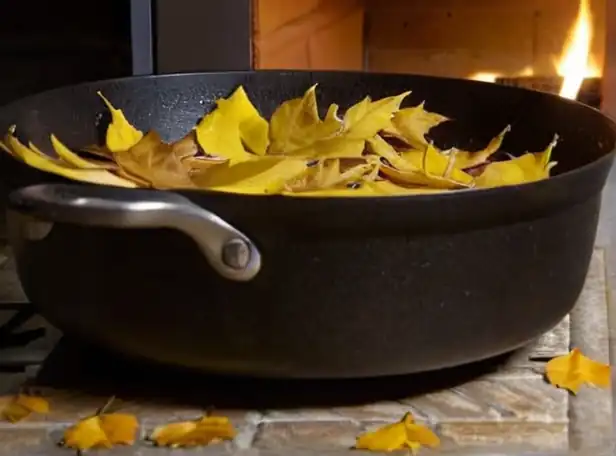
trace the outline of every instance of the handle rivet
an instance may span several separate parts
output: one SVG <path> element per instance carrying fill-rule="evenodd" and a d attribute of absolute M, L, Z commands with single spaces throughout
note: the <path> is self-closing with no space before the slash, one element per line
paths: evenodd
<path fill-rule="evenodd" d="M 251 258 L 251 250 L 249 245 L 242 239 L 235 238 L 225 243 L 222 249 L 222 261 L 228 266 L 234 269 L 240 270 L 247 267 Z"/>

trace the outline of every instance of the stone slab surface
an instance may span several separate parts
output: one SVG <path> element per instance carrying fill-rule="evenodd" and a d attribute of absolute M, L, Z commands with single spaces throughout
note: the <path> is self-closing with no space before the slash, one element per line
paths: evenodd
<path fill-rule="evenodd" d="M 612 421 L 612 396 L 610 391 L 585 389 L 576 397 L 547 385 L 542 378 L 543 364 L 550 358 L 567 353 L 574 345 L 596 359 L 609 361 L 606 256 L 604 249 L 595 249 L 586 284 L 575 310 L 551 331 L 523 350 L 503 359 L 445 373 L 446 379 L 434 374 L 397 379 L 394 383 L 364 382 L 371 399 L 324 406 L 278 406 L 276 401 L 268 402 L 268 396 L 278 392 L 284 386 L 199 379 L 161 380 L 162 373 L 143 371 L 141 367 L 123 364 L 107 355 L 57 347 L 39 371 L 0 374 L 0 391 L 6 395 L 25 387 L 50 399 L 52 412 L 44 417 L 33 417 L 19 424 L 0 423 L 0 455 L 68 454 L 55 445 L 65 427 L 94 412 L 106 403 L 111 394 L 118 395 L 113 407 L 138 416 L 144 434 L 158 424 L 197 417 L 213 406 L 233 420 L 240 434 L 233 443 L 194 450 L 164 450 L 141 443 L 133 447 L 114 449 L 112 455 L 148 455 L 153 454 L 194 455 L 209 454 L 283 455 L 348 454 L 358 434 L 396 420 L 409 410 L 442 437 L 442 448 L 425 454 L 488 455 L 613 454 Z M 11 260 L 8 255 L 0 269 L 0 301 L 23 302 L 24 298 L 15 276 Z M 307 384 L 296 391 L 300 396 L 318 397 L 319 388 L 339 389 L 341 398 L 349 390 L 360 390 L 365 387 L 349 384 L 328 386 Z M 401 391 L 395 398 L 375 400 L 382 392 Z M 241 396 L 234 404 L 228 400 L 229 392 Z M 263 395 L 261 403 L 253 405 L 253 398 Z M 179 389 L 185 394 L 182 401 L 176 397 Z M 108 385 L 108 391 L 97 391 L 100 385 Z M 51 381 L 43 374 L 54 371 Z"/>

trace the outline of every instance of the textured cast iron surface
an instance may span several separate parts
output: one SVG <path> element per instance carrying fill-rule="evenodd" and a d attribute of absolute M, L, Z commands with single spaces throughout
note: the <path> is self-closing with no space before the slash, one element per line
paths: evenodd
<path fill-rule="evenodd" d="M 480 148 L 508 123 L 514 128 L 504 147 L 510 152 L 539 151 L 557 131 L 563 139 L 554 154 L 563 175 L 531 185 L 436 196 L 375 199 L 315 200 L 209 194 L 205 192 L 182 192 L 196 203 L 217 213 L 256 241 L 263 255 L 263 271 L 250 283 L 230 282 L 213 273 L 190 240 L 173 231 L 121 231 L 57 225 L 44 241 L 15 243 L 18 267 L 26 293 L 49 320 L 65 331 L 135 356 L 202 369 L 241 374 L 289 377 L 338 377 L 388 375 L 435 369 L 492 356 L 518 347 L 555 325 L 573 307 L 583 284 L 595 239 L 601 191 L 611 164 L 615 136 L 613 124 L 595 110 L 544 94 L 477 82 L 408 76 L 343 73 L 288 73 L 266 72 L 152 77 L 110 81 L 50 91 L 0 109 L 0 130 L 15 122 L 19 133 L 48 151 L 48 133 L 54 132 L 72 147 L 88 144 L 98 140 L 96 123 L 105 108 L 94 93 L 100 89 L 141 129 L 155 128 L 169 140 L 183 136 L 217 97 L 227 95 L 241 83 L 266 116 L 282 101 L 298 95 L 317 81 L 323 108 L 333 101 L 345 107 L 370 94 L 374 99 L 412 89 L 409 105 L 427 100 L 427 107 L 457 120 L 439 127 L 433 136 L 439 144 Z M 2 154 L 2 183 L 6 191 L 21 185 L 51 181 L 49 176 L 30 171 Z"/>

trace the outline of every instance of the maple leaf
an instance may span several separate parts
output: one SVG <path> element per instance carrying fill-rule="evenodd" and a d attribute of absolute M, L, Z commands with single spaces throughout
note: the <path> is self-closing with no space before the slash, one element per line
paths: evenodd
<path fill-rule="evenodd" d="M 269 124 L 260 114 L 250 100 L 243 87 L 240 85 L 228 99 L 221 99 L 216 101 L 217 107 L 226 115 L 234 119 L 238 126 L 239 134 L 241 140 L 250 151 L 258 155 L 265 155 L 269 142 L 268 134 L 269 132 Z"/>
<path fill-rule="evenodd" d="M 12 398 L 2 411 L 2 415 L 4 419 L 12 423 L 16 423 L 28 417 L 33 413 L 40 414 L 45 414 L 49 413 L 49 404 L 47 400 L 41 397 L 34 396 L 23 394 L 19 394 Z"/>
<path fill-rule="evenodd" d="M 461 169 L 464 169 L 474 167 L 486 162 L 491 156 L 499 150 L 506 135 L 512 129 L 509 125 L 496 136 L 492 139 L 484 149 L 477 151 L 467 151 L 455 148 L 450 149 L 450 153 L 456 153 L 456 166 Z"/>
<path fill-rule="evenodd" d="M 27 146 L 21 142 L 10 130 L 5 139 L 6 146 L 10 148 L 14 157 L 24 162 L 28 165 L 41 171 L 58 175 L 70 179 L 85 182 L 101 184 L 120 187 L 137 187 L 133 182 L 118 176 L 105 169 L 79 169 L 72 166 L 63 161 L 58 160 L 43 153 L 31 143 Z"/>
<path fill-rule="evenodd" d="M 171 423 L 157 427 L 153 430 L 148 439 L 159 446 L 170 447 L 187 447 L 204 446 L 226 440 L 232 440 L 236 435 L 236 431 L 229 419 L 222 416 L 205 416 L 196 420 Z"/>
<path fill-rule="evenodd" d="M 423 446 L 434 448 L 440 446 L 440 439 L 434 432 L 427 427 L 416 423 L 410 413 L 407 413 L 399 422 L 382 426 L 374 431 L 363 434 L 358 437 L 354 448 L 371 451 L 388 452 L 405 449 L 410 449 L 413 453 Z"/>
<path fill-rule="evenodd" d="M 399 95 L 388 97 L 375 101 L 371 101 L 370 97 L 367 97 L 347 110 L 344 116 L 344 136 L 350 139 L 357 139 L 366 140 L 373 137 L 380 131 L 391 125 L 392 117 L 399 109 L 401 102 L 410 94 L 410 90 Z"/>
<path fill-rule="evenodd" d="M 221 157 L 230 160 L 233 164 L 248 160 L 254 156 L 244 148 L 237 118 L 228 114 L 228 109 L 216 109 L 208 114 L 199 122 L 195 128 L 196 136 L 198 143 L 206 154 Z"/>
<path fill-rule="evenodd" d="M 393 117 L 390 124 L 383 129 L 383 133 L 396 138 L 404 142 L 415 149 L 422 150 L 428 145 L 428 140 L 424 137 L 431 129 L 450 119 L 437 113 L 427 111 L 424 109 L 425 101 L 418 106 L 402 109 L 396 112 Z"/>
<path fill-rule="evenodd" d="M 316 142 L 331 138 L 340 132 L 343 124 L 336 117 L 337 106 L 331 107 L 324 120 L 319 119 L 316 95 L 316 85 L 312 85 L 302 97 L 286 101 L 279 106 L 271 117 L 269 133 L 271 142 L 269 152 L 271 154 L 287 154 L 311 146 Z"/>
<path fill-rule="evenodd" d="M 155 188 L 163 189 L 178 188 L 195 188 L 189 174 L 189 169 L 182 161 L 180 157 L 173 152 L 173 146 L 163 142 L 159 134 L 154 131 L 150 131 L 144 136 L 132 147 L 125 151 L 117 152 L 114 157 L 116 161 L 128 175 L 134 176 L 148 183 Z"/>
<path fill-rule="evenodd" d="M 104 95 L 99 91 L 97 93 L 107 107 L 111 115 L 111 122 L 108 127 L 106 134 L 106 148 L 113 153 L 125 151 L 137 144 L 141 139 L 144 134 L 129 123 L 121 109 L 116 109 Z"/>
<path fill-rule="evenodd" d="M 610 384 L 611 369 L 609 365 L 595 361 L 583 355 L 579 349 L 574 348 L 568 354 L 554 358 L 546 363 L 545 370 L 546 377 L 549 383 L 557 387 L 566 389 L 576 395 L 580 388 L 583 384 L 589 384 L 603 388 L 608 388 Z"/>
<path fill-rule="evenodd" d="M 139 424 L 135 416 L 130 414 L 114 413 L 104 413 L 83 419 L 64 431 L 62 446 L 82 451 L 94 448 L 111 448 L 117 445 L 124 445 L 128 446 L 133 445 L 136 439 L 136 435 Z"/>
<path fill-rule="evenodd" d="M 558 137 L 556 135 L 544 151 L 536 153 L 526 153 L 520 156 L 504 161 L 495 162 L 488 164 L 480 175 L 476 177 L 475 182 L 477 188 L 487 188 L 521 184 L 538 181 L 549 177 L 550 171 L 557 163 L 551 161 L 551 154 L 558 141 Z"/>
<path fill-rule="evenodd" d="M 250 160 L 235 164 L 225 163 L 213 166 L 193 177 L 193 181 L 200 188 L 232 193 L 249 194 L 268 194 L 279 193 L 287 181 L 295 179 L 307 170 L 306 160 L 277 156 L 255 157 Z"/>

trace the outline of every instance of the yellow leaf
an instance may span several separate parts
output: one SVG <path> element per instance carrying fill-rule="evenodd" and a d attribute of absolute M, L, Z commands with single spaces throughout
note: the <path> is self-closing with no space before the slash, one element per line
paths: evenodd
<path fill-rule="evenodd" d="M 374 102 L 368 97 L 367 97 L 347 110 L 344 117 L 344 136 L 350 139 L 355 139 L 366 140 L 373 137 L 380 131 L 391 125 L 392 117 L 399 108 L 401 103 L 411 92 L 406 92 L 399 95 L 385 98 Z"/>
<path fill-rule="evenodd" d="M 273 194 L 281 192 L 288 181 L 295 179 L 308 169 L 306 160 L 272 156 L 254 157 L 250 160 L 233 165 L 229 163 L 225 163 L 213 166 L 194 176 L 193 180 L 199 188 L 243 194 Z"/>
<path fill-rule="evenodd" d="M 380 136 L 377 135 L 367 140 L 368 150 L 372 153 L 386 159 L 393 167 L 400 168 L 408 167 L 408 164 L 390 144 Z"/>
<path fill-rule="evenodd" d="M 441 114 L 425 111 L 423 102 L 419 106 L 402 109 L 395 113 L 390 125 L 383 128 L 385 134 L 393 136 L 409 145 L 415 149 L 424 150 L 428 144 L 425 135 L 433 128 L 449 119 Z"/>
<path fill-rule="evenodd" d="M 603 388 L 609 388 L 610 384 L 611 370 L 610 366 L 593 360 L 583 355 L 579 349 L 575 348 L 568 354 L 554 358 L 547 363 L 545 367 L 546 377 L 551 384 L 557 387 L 567 389 L 576 395 L 583 384 L 589 384 Z"/>
<path fill-rule="evenodd" d="M 53 133 L 50 137 L 52 146 L 58 157 L 70 165 L 82 169 L 106 169 L 110 167 L 97 163 L 93 163 L 80 157 L 61 142 Z M 34 145 L 29 145 L 32 150 Z"/>
<path fill-rule="evenodd" d="M 16 156 L 15 155 L 11 149 L 5 144 L 3 140 L 0 140 L 0 149 L 1 149 L 10 155 L 16 158 L 20 158 Z"/>
<path fill-rule="evenodd" d="M 365 147 L 365 141 L 360 139 L 350 139 L 345 136 L 337 137 L 316 141 L 303 148 L 297 149 L 289 153 L 289 156 L 296 157 L 301 157 L 317 159 L 338 158 L 358 158 L 363 155 Z"/>
<path fill-rule="evenodd" d="M 340 123 L 343 121 L 338 117 L 339 106 L 336 104 L 331 104 L 329 107 L 325 117 L 325 121 L 336 121 Z"/>
<path fill-rule="evenodd" d="M 155 188 L 161 189 L 182 188 L 194 188 L 188 169 L 174 153 L 171 145 L 163 143 L 161 137 L 154 131 L 150 131 L 135 145 L 126 151 L 115 153 L 114 158 L 117 163 L 124 171 L 145 181 Z"/>
<path fill-rule="evenodd" d="M 122 187 L 133 188 L 137 186 L 135 183 L 117 176 L 107 170 L 97 169 L 77 169 L 70 167 L 60 165 L 55 160 L 50 157 L 44 157 L 24 145 L 15 136 L 9 136 L 8 141 L 9 146 L 27 165 L 45 172 L 52 173 L 70 179 L 85 182 Z"/>
<path fill-rule="evenodd" d="M 117 445 L 124 445 L 129 446 L 134 444 L 138 427 L 138 422 L 135 416 L 129 414 L 113 413 L 89 417 L 79 421 L 74 425 L 65 430 L 63 438 L 62 446 L 76 450 L 83 451 L 94 448 L 111 448 Z"/>
<path fill-rule="evenodd" d="M 317 114 L 316 85 L 308 89 L 302 98 L 292 99 L 281 104 L 275 111 L 270 120 L 270 143 L 269 154 L 281 154 L 290 153 L 311 145 L 317 141 L 330 138 L 339 133 L 343 124 L 330 114 L 322 122 Z"/>
<path fill-rule="evenodd" d="M 250 100 L 243 87 L 240 85 L 228 99 L 223 99 L 217 100 L 218 109 L 222 111 L 223 115 L 232 117 L 238 126 L 240 138 L 249 150 L 258 155 L 265 155 L 269 144 L 269 127 L 268 123 L 260 114 Z"/>
<path fill-rule="evenodd" d="M 135 443 L 137 430 L 139 426 L 137 419 L 134 415 L 119 413 L 100 414 L 100 426 L 109 441 L 113 445 L 132 445 Z"/>
<path fill-rule="evenodd" d="M 111 115 L 111 121 L 106 133 L 106 145 L 108 150 L 112 152 L 121 152 L 127 150 L 137 144 L 142 137 L 143 133 L 130 124 L 123 114 L 122 110 L 114 108 L 108 99 L 99 91 L 97 93 L 109 110 Z"/>
<path fill-rule="evenodd" d="M 381 169 L 382 173 L 395 182 L 405 184 L 415 185 L 443 189 L 447 189 L 468 188 L 473 186 L 473 177 L 452 165 L 452 158 L 445 156 L 439 152 L 431 144 L 423 151 L 415 150 L 407 151 L 400 154 L 403 162 L 397 161 L 398 169 L 385 164 Z"/>
<path fill-rule="evenodd" d="M 224 440 L 232 440 L 236 435 L 236 431 L 227 417 L 207 416 L 197 420 L 191 421 L 172 423 L 155 428 L 149 437 L 149 439 L 159 446 L 172 447 L 187 447 L 204 446 L 213 443 L 217 443 Z"/>
<path fill-rule="evenodd" d="M 22 394 L 18 394 L 3 408 L 2 415 L 4 419 L 12 423 L 18 422 L 28 417 L 33 413 L 40 414 L 45 414 L 49 413 L 49 405 L 48 401 L 41 397 L 33 396 Z"/>
<path fill-rule="evenodd" d="M 499 135 L 492 139 L 484 149 L 479 151 L 471 152 L 454 148 L 450 151 L 456 154 L 456 168 L 463 169 L 470 168 L 481 164 L 487 161 L 492 155 L 498 151 L 501 146 L 505 136 L 512 128 L 508 125 Z"/>
<path fill-rule="evenodd" d="M 62 446 L 82 451 L 94 448 L 112 448 L 112 445 L 102 428 L 100 419 L 97 415 L 82 420 L 65 430 Z"/>
<path fill-rule="evenodd" d="M 475 178 L 476 187 L 481 188 L 486 188 L 520 184 L 538 181 L 549 177 L 551 168 L 555 166 L 557 162 L 550 162 L 551 153 L 559 138 L 556 135 L 553 140 L 543 152 L 537 153 L 526 153 L 518 157 L 505 161 L 495 162 L 488 164 L 480 175 Z"/>
<path fill-rule="evenodd" d="M 329 189 L 335 187 L 343 187 L 348 184 L 353 183 L 358 184 L 362 179 L 375 165 L 374 163 L 367 163 L 363 161 L 359 163 L 355 163 L 341 170 L 340 159 L 334 159 L 321 162 L 317 165 L 316 169 L 310 169 L 306 179 L 301 178 L 293 182 L 287 183 L 285 189 L 297 192 Z"/>
<path fill-rule="evenodd" d="M 372 451 L 389 452 L 405 449 L 409 449 L 414 452 L 423 446 L 434 448 L 440 446 L 440 438 L 425 426 L 415 423 L 410 413 L 407 413 L 401 421 L 383 426 L 374 431 L 363 434 L 358 437 L 356 442 L 355 449 L 359 449 Z"/>
<path fill-rule="evenodd" d="M 241 139 L 239 126 L 235 118 L 231 115 L 227 115 L 221 109 L 216 109 L 208 114 L 199 122 L 195 128 L 196 136 L 198 143 L 206 154 L 226 158 L 233 164 L 252 159 L 254 155 L 248 152 L 244 147 Z"/>

